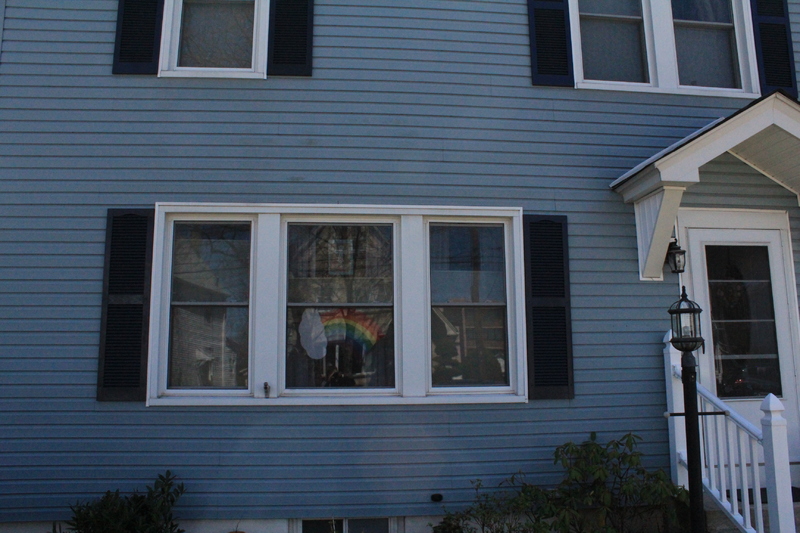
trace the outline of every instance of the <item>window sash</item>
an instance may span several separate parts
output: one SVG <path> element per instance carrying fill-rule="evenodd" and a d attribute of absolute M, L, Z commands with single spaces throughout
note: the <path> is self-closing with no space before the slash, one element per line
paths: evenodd
<path fill-rule="evenodd" d="M 658 0 L 642 0 L 642 15 L 644 30 L 645 53 L 648 67 L 648 82 L 614 81 L 588 79 L 585 75 L 581 34 L 581 20 L 590 15 L 582 14 L 579 9 L 579 0 L 568 0 L 569 8 L 574 65 L 575 85 L 579 88 L 704 95 L 739 97 L 759 97 L 758 68 L 750 2 L 743 0 L 732 0 L 733 26 L 735 30 L 733 50 L 739 81 L 737 88 L 680 85 L 675 34 L 671 2 Z"/>
<path fill-rule="evenodd" d="M 249 68 L 220 67 L 180 66 L 181 37 L 183 26 L 184 0 L 166 0 L 164 12 L 164 31 L 158 76 L 164 77 L 210 77 L 239 78 L 266 78 L 269 0 L 254 0 L 254 14 L 251 64 Z"/>

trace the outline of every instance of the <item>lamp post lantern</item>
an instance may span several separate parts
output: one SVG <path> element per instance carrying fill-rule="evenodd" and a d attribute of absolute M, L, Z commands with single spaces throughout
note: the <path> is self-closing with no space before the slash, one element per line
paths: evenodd
<path fill-rule="evenodd" d="M 688 299 L 685 288 L 682 287 L 681 298 L 671 306 L 668 312 L 671 316 L 672 334 L 671 344 L 682 353 L 681 363 L 684 400 L 684 414 L 686 433 L 688 479 L 689 488 L 691 527 L 692 533 L 705 533 L 705 517 L 703 505 L 703 492 L 698 409 L 697 404 L 697 387 L 696 383 L 697 365 L 696 359 L 692 352 L 705 345 L 701 335 L 700 324 L 700 314 L 702 310 L 696 303 Z"/>

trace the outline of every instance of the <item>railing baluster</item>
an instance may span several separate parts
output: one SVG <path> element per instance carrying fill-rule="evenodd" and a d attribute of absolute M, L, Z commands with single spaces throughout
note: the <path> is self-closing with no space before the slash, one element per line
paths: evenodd
<path fill-rule="evenodd" d="M 754 501 L 755 529 L 759 532 L 763 532 L 764 528 L 763 509 L 761 495 L 761 487 L 759 467 L 758 441 L 750 435 L 750 444 L 752 461 L 753 497 Z"/>
<path fill-rule="evenodd" d="M 720 434 L 722 429 L 724 426 L 724 420 L 720 420 L 720 417 L 715 417 L 716 439 L 717 463 L 718 464 L 717 469 L 718 489 L 720 494 L 720 501 L 725 502 L 724 498 L 725 484 L 723 467 L 724 463 L 724 458 L 723 445 L 724 439 L 722 439 Z"/>
<path fill-rule="evenodd" d="M 737 425 L 736 429 L 737 443 L 739 459 L 739 470 L 741 477 L 742 508 L 744 520 L 744 525 L 748 528 L 751 524 L 750 503 L 750 499 L 748 491 L 747 460 L 746 446 L 743 443 L 744 433 Z"/>
<path fill-rule="evenodd" d="M 728 463 L 727 467 L 730 496 L 731 511 L 734 515 L 739 513 L 738 501 L 736 491 L 737 489 L 737 485 L 735 473 L 735 457 L 733 451 L 730 425 L 728 421 L 728 417 L 725 417 L 725 422 L 727 450 L 727 455 Z"/>

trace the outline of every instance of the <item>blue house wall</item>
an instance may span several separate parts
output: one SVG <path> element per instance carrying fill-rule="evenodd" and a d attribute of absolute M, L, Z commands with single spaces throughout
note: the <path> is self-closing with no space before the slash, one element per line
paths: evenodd
<path fill-rule="evenodd" d="M 568 440 L 584 440 L 592 430 L 605 440 L 631 431 L 641 435 L 650 466 L 668 466 L 662 338 L 669 325 L 666 310 L 675 299 L 677 278 L 665 272 L 665 284 L 639 281 L 634 209 L 608 188 L 611 181 L 643 160 L 708 123 L 749 103 L 746 99 L 537 87 L 531 86 L 527 9 L 525 0 L 412 0 L 401 4 L 386 0 L 316 0 L 312 78 L 224 79 L 165 78 L 111 75 L 117 7 L 116 0 L 5 0 L 0 69 L 0 522 L 65 519 L 69 505 L 111 489 L 139 489 L 170 468 L 189 488 L 178 507 L 178 516 L 195 519 L 288 518 L 436 515 L 443 507 L 429 496 L 440 492 L 451 509 L 472 500 L 472 479 L 491 486 L 521 470 L 533 483 L 556 483 L 562 471 L 552 463 L 552 448 Z M 356 204 L 514 206 L 528 213 L 567 215 L 569 227 L 575 398 L 504 405 L 149 407 L 139 403 L 96 402 L 96 392 L 106 214 L 111 207 L 151 207 L 157 202 L 338 203 Z M 735 205 L 737 196 L 792 210 L 793 236 L 800 228 L 796 197 L 743 165 L 725 156 L 707 167 L 697 188 L 686 193 L 686 205 Z M 789 1 L 796 44 L 800 35 L 800 1 Z M 723 180 L 730 198 L 719 198 Z"/>

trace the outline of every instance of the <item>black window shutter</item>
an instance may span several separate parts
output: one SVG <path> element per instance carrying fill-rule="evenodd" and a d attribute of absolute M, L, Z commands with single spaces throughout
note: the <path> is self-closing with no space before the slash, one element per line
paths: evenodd
<path fill-rule="evenodd" d="M 563 216 L 547 216 L 523 215 L 526 275 L 526 310 L 529 399 L 566 399 L 574 397 L 574 388 L 572 364 L 572 345 L 567 227 L 567 219 Z"/>
<path fill-rule="evenodd" d="M 531 55 L 532 85 L 562 86 L 573 87 L 574 83 L 570 33 L 569 14 L 567 0 L 528 0 L 529 32 Z"/>
<path fill-rule="evenodd" d="M 292 76 L 312 76 L 313 38 L 313 0 L 272 0 L 270 12 L 268 62 L 267 75 Z"/>
<path fill-rule="evenodd" d="M 146 392 L 147 349 L 154 209 L 109 209 L 107 218 L 106 241 L 97 397 L 98 401 L 144 401 Z"/>
<path fill-rule="evenodd" d="M 797 89 L 791 31 L 786 0 L 751 0 L 751 5 L 758 62 L 759 75 L 762 96 L 779 89 L 797 98 Z"/>
<path fill-rule="evenodd" d="M 112 72 L 116 74 L 157 74 L 158 69 L 164 0 L 119 0 L 114 58 Z"/>

